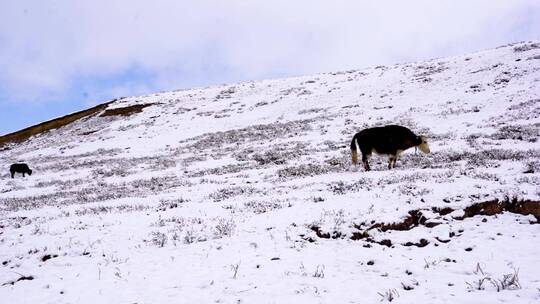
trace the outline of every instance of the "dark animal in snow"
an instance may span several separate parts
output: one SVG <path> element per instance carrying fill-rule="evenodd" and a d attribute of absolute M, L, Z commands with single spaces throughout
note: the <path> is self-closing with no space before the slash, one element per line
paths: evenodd
<path fill-rule="evenodd" d="M 32 170 L 29 168 L 27 164 L 23 163 L 15 163 L 10 166 L 10 169 L 11 177 L 14 178 L 15 173 L 22 173 L 24 178 L 25 174 L 31 175 L 32 174 Z"/>
<path fill-rule="evenodd" d="M 362 161 L 366 171 L 370 171 L 369 160 L 373 152 L 389 156 L 389 162 L 388 169 L 395 168 L 396 161 L 400 153 L 409 148 L 413 147 L 417 147 L 424 153 L 429 153 L 430 150 L 425 136 L 419 136 L 415 134 L 409 129 L 405 127 L 396 125 L 389 125 L 381 127 L 377 127 L 365 129 L 355 134 L 351 142 L 352 161 L 355 166 L 357 163 L 357 152 L 359 148 L 362 153 Z"/>

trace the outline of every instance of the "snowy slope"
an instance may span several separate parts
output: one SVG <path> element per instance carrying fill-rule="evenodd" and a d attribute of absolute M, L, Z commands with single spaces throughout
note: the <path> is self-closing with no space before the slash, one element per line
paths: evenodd
<path fill-rule="evenodd" d="M 109 105 L 108 110 L 128 110 L 137 105 L 147 105 L 139 114 L 106 116 L 94 115 L 0 150 L 0 163 L 5 165 L 0 182 L 0 303 L 372 303 L 382 301 L 402 303 L 531 303 L 540 301 L 539 219 L 515 210 L 475 216 L 493 205 L 474 211 L 472 206 L 491 201 L 525 202 L 537 212 L 540 193 L 540 150 L 538 144 L 540 120 L 540 42 L 526 42 L 452 58 L 303 77 L 252 82 L 123 98 Z M 431 155 L 405 151 L 392 171 L 386 169 L 387 158 L 373 156 L 371 173 L 350 165 L 349 139 L 362 128 L 393 123 L 403 125 L 430 138 Z M 18 161 L 28 163 L 35 172 L 31 177 L 10 179 L 8 165 Z"/>

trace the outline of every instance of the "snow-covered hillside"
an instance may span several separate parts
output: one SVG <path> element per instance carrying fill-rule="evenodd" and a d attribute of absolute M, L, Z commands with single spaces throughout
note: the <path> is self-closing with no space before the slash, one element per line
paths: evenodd
<path fill-rule="evenodd" d="M 531 303 L 540 301 L 540 231 L 539 218 L 540 184 L 540 150 L 538 144 L 540 120 L 540 42 L 525 42 L 458 57 L 295 78 L 252 82 L 118 99 L 106 110 L 22 142 L 0 148 L 0 255 L 0 303 L 372 303 L 382 301 L 402 303 Z M 373 156 L 370 173 L 351 165 L 349 144 L 353 135 L 363 128 L 387 124 L 400 124 L 428 137 L 432 153 L 426 155 L 409 148 L 400 158 L 395 169 L 387 170 L 387 158 Z M 9 164 L 26 161 L 34 171 L 31 177 L 10 179 Z"/>

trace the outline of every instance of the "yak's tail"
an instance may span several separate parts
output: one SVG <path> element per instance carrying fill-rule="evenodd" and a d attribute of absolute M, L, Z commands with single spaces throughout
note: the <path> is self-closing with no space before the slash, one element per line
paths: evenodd
<path fill-rule="evenodd" d="M 356 140 L 357 142 L 357 136 L 355 135 L 352 140 L 351 142 L 350 149 L 351 147 L 352 163 L 355 165 L 357 165 L 358 161 L 357 150 Z"/>

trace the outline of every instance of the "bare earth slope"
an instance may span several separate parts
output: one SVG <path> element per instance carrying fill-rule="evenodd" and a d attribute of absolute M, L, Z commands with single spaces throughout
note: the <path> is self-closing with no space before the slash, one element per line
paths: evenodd
<path fill-rule="evenodd" d="M 0 303 L 371 303 L 383 301 L 402 303 L 531 303 L 540 301 L 539 249 L 540 151 L 538 143 L 540 120 L 540 42 L 525 42 L 453 58 L 288 79 L 262 81 L 125 98 L 109 104 L 107 109 L 19 143 L 5 145 L 0 152 L 0 263 Z M 349 141 L 362 128 L 393 123 L 403 125 L 429 137 L 432 154 L 423 155 L 411 149 L 402 154 L 395 170 L 386 170 L 387 158 L 373 158 L 371 173 L 350 165 Z M 31 177 L 10 179 L 8 165 L 16 161 L 27 162 L 35 172 Z"/>

